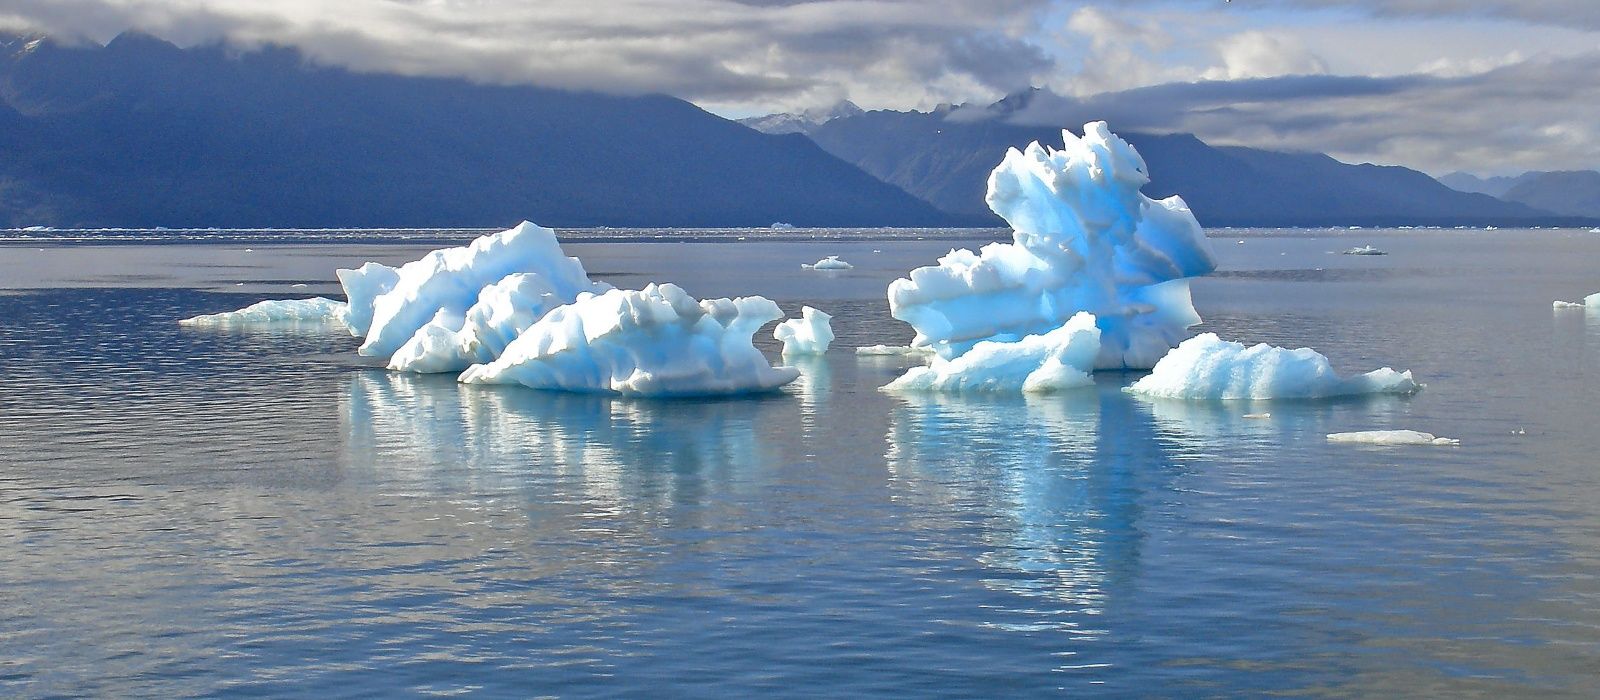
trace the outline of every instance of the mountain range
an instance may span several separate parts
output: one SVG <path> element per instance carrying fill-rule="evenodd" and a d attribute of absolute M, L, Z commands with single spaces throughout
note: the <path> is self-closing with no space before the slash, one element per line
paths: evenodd
<path fill-rule="evenodd" d="M 632 96 L 360 72 L 314 64 L 292 48 L 179 47 L 146 34 L 126 33 L 103 45 L 71 45 L 43 37 L 0 37 L 0 227 L 459 227 L 507 225 L 526 218 L 551 226 L 764 226 L 781 221 L 799 226 L 989 226 L 1003 223 L 982 202 L 988 173 L 1009 147 L 1061 143 L 1060 128 L 1015 121 L 1036 91 L 1021 93 L 986 107 L 944 106 L 929 112 L 865 111 L 850 103 L 797 114 L 776 114 L 735 123 L 668 95 Z M 1180 193 L 1206 226 L 1574 224 L 1599 213 L 1571 207 L 1588 176 L 1549 175 L 1571 189 L 1546 188 L 1520 199 L 1457 191 L 1407 168 L 1344 164 L 1326 155 L 1211 146 L 1189 134 L 1122 134 L 1142 152 L 1155 178 L 1145 191 L 1156 198 Z"/>
<path fill-rule="evenodd" d="M 240 51 L 218 46 L 183 49 L 148 35 L 128 33 L 102 46 L 69 46 L 38 36 L 0 39 L 0 226 L 275 227 L 496 226 L 527 219 L 553 226 L 764 226 L 780 221 L 803 226 L 927 226 L 965 223 L 827 153 L 802 134 L 768 136 L 663 94 L 629 97 L 518 86 L 481 85 L 462 80 L 369 74 L 312 65 L 297 51 L 280 48 Z"/>
<path fill-rule="evenodd" d="M 1242 147 L 1214 147 L 1189 134 L 1120 133 L 1144 156 L 1153 180 L 1144 192 L 1157 198 L 1179 193 L 1207 226 L 1437 225 L 1528 225 L 1578 223 L 1585 214 L 1544 210 L 1534 205 L 1449 188 L 1422 172 L 1402 167 L 1344 163 L 1320 153 L 1289 153 Z M 1017 123 L 1012 119 L 1038 91 L 1020 93 L 988 106 L 943 106 L 930 112 L 875 111 L 841 115 L 803 130 L 829 152 L 951 213 L 980 218 L 988 212 L 983 200 L 988 174 L 1006 148 L 1030 143 L 1061 144 L 1061 128 Z"/>
<path fill-rule="evenodd" d="M 1589 217 L 1600 217 L 1600 171 L 1586 170 L 1582 171 L 1531 171 L 1518 176 L 1502 176 L 1482 178 L 1469 173 L 1457 172 L 1440 177 L 1440 182 L 1461 191 L 1487 194 L 1509 202 L 1514 202 L 1562 215 Z"/>

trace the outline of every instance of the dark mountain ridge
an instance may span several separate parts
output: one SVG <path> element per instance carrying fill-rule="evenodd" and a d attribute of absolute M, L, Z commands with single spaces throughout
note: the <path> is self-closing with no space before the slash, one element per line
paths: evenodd
<path fill-rule="evenodd" d="M 1180 194 L 1207 226 L 1482 225 L 1590 225 L 1588 218 L 1554 213 L 1484 195 L 1455 191 L 1421 172 L 1402 167 L 1347 164 L 1321 153 L 1286 153 L 1239 147 L 1212 147 L 1190 134 L 1121 133 L 1147 160 L 1153 180 L 1144 190 L 1152 198 Z M 809 136 L 831 153 L 950 212 L 974 218 L 988 215 L 983 200 L 988 174 L 1008 147 L 1021 147 L 1035 140 L 1051 146 L 1061 144 L 1060 128 L 1012 124 L 1010 117 L 1031 95 L 1025 92 L 987 107 L 943 108 L 929 112 L 877 111 L 830 120 L 810 130 Z"/>
<path fill-rule="evenodd" d="M 940 211 L 828 154 L 805 137 L 764 135 L 665 95 L 628 97 L 521 86 L 481 85 L 462 80 L 359 73 L 311 65 L 296 51 L 279 47 L 239 52 L 222 46 L 182 49 L 154 37 L 129 33 L 100 46 L 68 47 L 46 39 L 16 37 L 0 44 L 0 225 L 296 227 L 492 226 L 528 219 L 555 226 L 763 226 L 779 220 L 803 226 L 930 226 L 972 222 Z"/>

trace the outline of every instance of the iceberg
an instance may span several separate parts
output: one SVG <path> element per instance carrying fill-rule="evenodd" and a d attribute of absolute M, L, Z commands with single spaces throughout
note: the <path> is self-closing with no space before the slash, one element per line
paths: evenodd
<path fill-rule="evenodd" d="M 1553 302 L 1553 309 L 1563 309 L 1586 308 L 1586 302 L 1570 302 L 1561 300 L 1557 300 Z"/>
<path fill-rule="evenodd" d="M 513 273 L 480 291 L 476 302 L 459 318 L 442 311 L 420 329 L 390 358 L 388 369 L 426 373 L 459 372 L 471 365 L 488 362 L 499 356 L 513 339 L 551 310 L 575 300 L 576 295 L 568 296 L 550 285 L 546 277 L 537 273 Z M 612 287 L 603 283 L 592 283 L 591 291 L 606 291 Z"/>
<path fill-rule="evenodd" d="M 814 263 L 801 264 L 803 269 L 826 270 L 846 270 L 854 268 L 850 263 L 839 259 L 837 255 L 830 255 Z"/>
<path fill-rule="evenodd" d="M 892 317 L 910 323 L 917 332 L 913 345 L 932 347 L 945 361 L 962 356 L 981 342 L 1011 342 L 1051 332 L 1082 311 L 1093 314 L 1100 332 L 1099 353 L 1091 369 L 1150 368 L 1201 320 L 1191 302 L 1188 279 L 1216 269 L 1211 246 L 1197 220 L 1179 196 L 1156 201 L 1139 192 L 1150 181 L 1144 161 L 1130 144 L 1112 134 L 1103 121 L 1086 124 L 1082 139 L 1063 131 L 1064 147 L 1058 151 L 1034 143 L 1021 151 L 1012 148 L 991 174 L 986 201 L 1013 229 L 1013 242 L 988 244 L 978 252 L 956 250 L 892 283 L 887 291 Z"/>
<path fill-rule="evenodd" d="M 803 306 L 801 318 L 786 320 L 774 328 L 774 338 L 783 343 L 782 355 L 815 355 L 824 354 L 835 337 L 830 325 L 831 315 L 809 306 Z"/>
<path fill-rule="evenodd" d="M 431 321 L 451 330 L 462 328 L 467 310 L 479 299 L 480 291 L 514 273 L 537 273 L 562 299 L 576 299 L 579 293 L 599 291 L 587 276 L 579 260 L 564 256 L 552 231 L 526 221 L 511 229 L 478 238 L 467 246 L 437 250 L 397 269 L 394 284 L 372 301 L 371 322 L 359 351 L 364 356 L 391 357 Z"/>
<path fill-rule="evenodd" d="M 1371 256 L 1387 255 L 1387 252 L 1370 245 L 1365 245 L 1348 249 L 1342 252 L 1345 255 Z"/>
<path fill-rule="evenodd" d="M 912 368 L 882 389 L 892 392 L 1046 392 L 1093 385 L 1091 374 L 1100 351 L 1101 332 L 1093 315 L 1080 312 L 1062 326 L 1042 335 L 1031 335 L 1015 341 L 980 341 L 965 353 L 952 359 L 935 357 L 930 366 Z"/>
<path fill-rule="evenodd" d="M 1594 309 L 1600 310 L 1600 293 L 1596 293 L 1585 297 L 1582 303 L 1587 307 Z"/>
<path fill-rule="evenodd" d="M 599 294 L 583 292 L 575 302 L 555 308 L 520 334 L 495 361 L 469 366 L 459 380 L 471 384 L 520 384 L 532 388 L 642 396 L 689 396 L 749 393 L 772 390 L 797 379 L 799 372 L 791 367 L 772 367 L 751 342 L 755 332 L 766 323 L 784 317 L 775 303 L 761 296 L 697 301 L 674 284 L 650 284 L 642 290 L 612 290 Z"/>
<path fill-rule="evenodd" d="M 346 309 L 343 321 L 353 336 L 364 337 L 367 333 L 373 317 L 373 306 L 376 299 L 394 288 L 399 278 L 398 269 L 375 262 L 368 262 L 356 269 L 336 269 L 336 275 L 346 295 Z"/>
<path fill-rule="evenodd" d="M 180 320 L 181 325 L 209 327 L 284 324 L 343 324 L 346 314 L 346 304 L 319 296 L 308 299 L 266 300 L 235 311 L 202 315 Z"/>
<path fill-rule="evenodd" d="M 1240 343 L 1222 340 L 1213 333 L 1205 333 L 1185 341 L 1158 362 L 1152 372 L 1126 389 L 1131 393 L 1148 397 L 1193 400 L 1313 399 L 1370 394 L 1410 394 L 1420 389 L 1410 373 L 1384 368 L 1349 378 L 1339 378 L 1326 357 L 1308 348 L 1292 350 L 1263 344 L 1247 347 Z"/>
<path fill-rule="evenodd" d="M 1459 446 L 1460 439 L 1438 437 L 1430 433 L 1408 430 L 1376 430 L 1327 434 L 1327 441 L 1333 443 L 1365 444 L 1383 446 L 1423 445 L 1440 446 Z"/>

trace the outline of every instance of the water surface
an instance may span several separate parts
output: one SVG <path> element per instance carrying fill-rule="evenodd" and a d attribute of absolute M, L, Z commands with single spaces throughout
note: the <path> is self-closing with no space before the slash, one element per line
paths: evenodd
<path fill-rule="evenodd" d="M 1600 417 L 1593 405 L 1600 365 L 1600 314 L 1552 312 L 1549 301 L 1600 292 L 1600 235 L 1579 231 L 1218 231 L 1222 271 L 1193 285 L 1205 327 L 1232 339 L 1317 347 L 1346 372 L 1386 365 L 1412 369 L 1428 388 L 1413 398 L 1271 405 L 1147 403 L 1119 391 L 1136 375 L 1102 374 L 1094 390 L 1025 398 L 893 397 L 877 391 L 904 363 L 837 352 L 800 365 L 803 379 L 780 395 L 734 401 L 644 401 L 543 393 L 390 373 L 354 356 L 355 339 L 334 332 L 199 332 L 175 320 L 268 298 L 336 292 L 331 270 L 371 259 L 401 263 L 432 246 L 364 231 L 362 239 L 92 245 L 79 241 L 11 241 L 0 254 L 0 464 L 0 691 L 9 696 L 383 696 L 468 693 L 483 696 L 979 696 L 1047 694 L 1183 697 L 1277 693 L 1319 696 L 1594 697 L 1600 686 Z M 886 316 L 886 282 L 964 241 L 854 235 L 817 239 L 569 243 L 595 276 L 622 286 L 673 280 L 699 296 L 764 293 L 792 313 L 809 303 L 834 314 L 841 347 L 909 340 L 910 330 Z M 1461 448 L 1375 449 L 1325 443 L 1329 431 L 1414 428 L 1462 439 Z M 835 253 L 857 265 L 848 272 L 807 272 L 798 266 Z M 1369 242 L 1390 256 L 1346 257 L 1334 252 Z"/>

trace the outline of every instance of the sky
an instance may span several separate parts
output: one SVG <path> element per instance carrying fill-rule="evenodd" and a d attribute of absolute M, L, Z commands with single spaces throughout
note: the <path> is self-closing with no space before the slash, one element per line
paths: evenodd
<path fill-rule="evenodd" d="M 245 46 L 273 43 L 300 47 L 313 61 L 356 69 L 628 93 L 666 92 L 731 118 L 828 106 L 846 98 L 867 109 L 928 109 L 943 103 L 985 104 L 1027 87 L 1044 87 L 1051 93 L 1010 118 L 1031 123 L 1070 126 L 1092 119 L 1109 119 L 1114 130 L 1194 133 L 1209 143 L 1326 152 L 1346 161 L 1407 165 L 1438 174 L 1460 169 L 1485 174 L 1600 167 L 1600 0 L 1128 0 L 1120 2 L 1024 0 L 0 0 L 0 27 L 103 43 L 124 30 L 137 28 L 185 46 L 223 41 Z"/>

